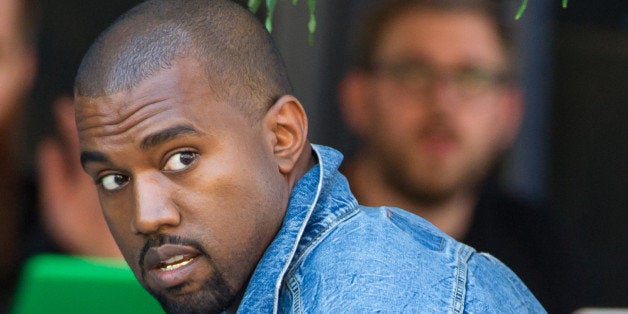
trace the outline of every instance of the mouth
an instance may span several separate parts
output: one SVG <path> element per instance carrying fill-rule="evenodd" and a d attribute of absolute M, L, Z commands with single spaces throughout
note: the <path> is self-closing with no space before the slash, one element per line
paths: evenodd
<path fill-rule="evenodd" d="M 443 134 L 434 133 L 425 135 L 421 138 L 420 142 L 422 147 L 426 152 L 437 156 L 444 155 L 448 154 L 455 150 L 458 144 L 455 138 L 448 134 Z"/>
<path fill-rule="evenodd" d="M 460 139 L 457 135 L 457 131 L 449 125 L 445 123 L 438 123 L 434 123 L 426 126 L 419 131 L 417 139 L 426 151 L 435 154 L 443 154 L 449 152 L 457 147 Z"/>
<path fill-rule="evenodd" d="M 145 280 L 152 290 L 160 291 L 161 290 L 166 290 L 177 287 L 183 287 L 191 283 L 196 281 L 195 278 L 202 274 L 203 270 L 203 257 L 202 253 L 194 247 L 174 244 L 165 244 L 158 247 L 149 248 L 146 252 L 142 265 Z"/>
<path fill-rule="evenodd" d="M 177 269 L 186 265 L 193 261 L 196 257 L 196 256 L 177 255 L 159 263 L 155 269 L 158 269 L 162 271 L 171 271 Z"/>

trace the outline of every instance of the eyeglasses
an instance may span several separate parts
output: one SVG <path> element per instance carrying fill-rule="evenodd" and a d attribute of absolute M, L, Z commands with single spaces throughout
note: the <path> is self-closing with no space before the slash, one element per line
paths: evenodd
<path fill-rule="evenodd" d="M 370 68 L 371 72 L 391 78 L 403 89 L 408 92 L 417 95 L 423 96 L 427 94 L 436 82 L 447 82 L 454 88 L 460 97 L 467 98 L 471 98 L 480 96 L 500 85 L 507 83 L 510 79 L 510 75 L 505 71 L 497 71 L 475 66 L 466 66 L 450 69 L 440 68 L 419 60 L 405 60 L 393 62 L 375 62 Z"/>

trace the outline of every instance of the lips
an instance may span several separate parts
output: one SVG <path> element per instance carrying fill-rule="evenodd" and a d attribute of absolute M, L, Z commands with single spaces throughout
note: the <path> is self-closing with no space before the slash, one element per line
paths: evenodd
<path fill-rule="evenodd" d="M 436 127 L 426 128 L 420 135 L 419 142 L 424 152 L 431 155 L 443 157 L 449 154 L 454 150 L 455 150 L 459 143 L 457 136 L 447 127 Z"/>
<path fill-rule="evenodd" d="M 147 251 L 143 261 L 144 272 L 149 285 L 158 290 L 166 289 L 182 285 L 191 280 L 192 275 L 198 267 L 202 253 L 194 247 L 174 244 L 165 244 L 158 247 L 152 247 Z"/>

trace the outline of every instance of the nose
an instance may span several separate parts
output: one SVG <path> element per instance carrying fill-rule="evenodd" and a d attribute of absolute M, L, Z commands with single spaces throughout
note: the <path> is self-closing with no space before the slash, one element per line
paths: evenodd
<path fill-rule="evenodd" d="M 440 77 L 434 78 L 429 87 L 427 87 L 427 91 L 426 93 L 430 103 L 435 107 L 442 110 L 458 107 L 454 105 L 457 102 L 462 101 L 460 93 L 454 83 L 452 79 L 442 74 Z"/>
<path fill-rule="evenodd" d="M 159 178 L 160 174 L 153 174 L 155 175 L 136 176 L 134 188 L 135 198 L 135 211 L 133 221 L 133 227 L 136 234 L 152 234 L 167 226 L 173 227 L 179 225 L 181 219 L 180 214 L 178 209 L 172 201 L 166 180 L 162 178 Z"/>

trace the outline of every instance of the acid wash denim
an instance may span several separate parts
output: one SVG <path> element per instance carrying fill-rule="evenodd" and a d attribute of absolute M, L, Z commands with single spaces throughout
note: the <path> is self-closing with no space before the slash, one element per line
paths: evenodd
<path fill-rule="evenodd" d="M 387 207 L 372 208 L 360 206 L 350 191 L 347 180 L 337 171 L 343 156 L 338 152 L 325 146 L 312 145 L 319 162 L 297 184 L 292 193 L 282 227 L 260 261 L 249 283 L 238 311 L 242 313 L 358 313 L 373 312 L 396 313 L 545 313 L 544 309 L 517 276 L 497 259 L 456 241 L 420 217 L 400 209 Z"/>

